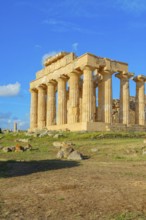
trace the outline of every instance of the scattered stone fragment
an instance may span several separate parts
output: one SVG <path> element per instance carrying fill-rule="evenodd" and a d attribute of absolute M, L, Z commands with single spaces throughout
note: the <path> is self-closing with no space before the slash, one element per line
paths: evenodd
<path fill-rule="evenodd" d="M 56 134 L 52 137 L 57 139 L 63 137 L 65 136 L 62 134 Z"/>
<path fill-rule="evenodd" d="M 98 151 L 98 149 L 97 148 L 93 148 L 92 147 L 91 152 L 93 152 L 93 153 Z"/>
<path fill-rule="evenodd" d="M 146 150 L 143 150 L 142 154 L 145 155 L 146 155 Z"/>
<path fill-rule="evenodd" d="M 50 137 L 53 137 L 55 135 L 51 133 L 48 133 L 49 138 Z"/>
<path fill-rule="evenodd" d="M 8 152 L 12 152 L 11 148 L 9 147 L 4 147 L 3 150 L 3 152 L 7 153 Z"/>
<path fill-rule="evenodd" d="M 45 132 L 40 133 L 39 137 L 43 137 L 47 135 L 48 135 L 48 131 L 43 131 Z"/>
<path fill-rule="evenodd" d="M 60 149 L 62 146 L 62 142 L 53 142 L 53 146 L 58 149 Z"/>
<path fill-rule="evenodd" d="M 146 139 L 144 139 L 143 143 L 146 144 Z"/>
<path fill-rule="evenodd" d="M 70 160 L 83 160 L 83 158 L 82 154 L 75 150 L 76 151 L 72 151 L 69 155 L 67 159 Z"/>
<path fill-rule="evenodd" d="M 82 160 L 83 158 L 82 154 L 75 150 L 74 150 L 73 146 L 75 145 L 71 142 L 53 142 L 53 146 L 57 148 L 58 149 L 59 149 L 58 153 L 57 154 L 57 158 L 60 159 L 78 160 Z"/>
<path fill-rule="evenodd" d="M 71 142 L 62 142 L 62 147 L 68 147 L 75 146 L 75 144 Z"/>
<path fill-rule="evenodd" d="M 28 143 L 30 139 L 16 139 L 16 142 L 19 142 Z"/>
<path fill-rule="evenodd" d="M 63 153 L 65 159 L 69 158 L 68 157 L 71 153 L 72 152 L 75 150 L 71 147 L 62 147 L 61 150 Z"/>
<path fill-rule="evenodd" d="M 18 144 L 16 144 L 15 151 L 16 152 L 23 152 L 24 151 L 24 147 Z"/>
<path fill-rule="evenodd" d="M 24 151 L 28 151 L 32 150 L 32 146 L 29 144 L 23 147 Z"/>
<path fill-rule="evenodd" d="M 64 154 L 63 151 L 60 150 L 57 154 L 56 158 L 57 156 L 57 159 L 63 159 L 64 158 Z"/>

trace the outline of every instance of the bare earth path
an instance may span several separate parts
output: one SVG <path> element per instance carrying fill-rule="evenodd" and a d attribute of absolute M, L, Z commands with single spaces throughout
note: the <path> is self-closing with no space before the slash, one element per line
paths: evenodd
<path fill-rule="evenodd" d="M 85 219 L 89 220 L 104 219 L 146 219 L 146 162 L 99 162 L 91 158 L 80 163 L 76 162 L 58 161 L 57 160 L 30 162 L 8 162 L 8 176 L 0 179 L 0 220 L 6 219 L 17 220 L 23 219 L 54 220 L 68 220 Z M 119 218 L 115 216 L 120 213 L 127 213 L 132 213 L 132 218 Z"/>

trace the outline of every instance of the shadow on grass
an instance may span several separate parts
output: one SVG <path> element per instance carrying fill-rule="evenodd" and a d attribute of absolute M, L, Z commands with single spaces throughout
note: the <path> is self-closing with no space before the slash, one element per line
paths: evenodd
<path fill-rule="evenodd" d="M 22 162 L 10 160 L 11 161 L 0 161 L 0 178 L 16 177 L 21 176 L 28 175 L 34 173 L 49 171 L 53 170 L 69 168 L 75 167 L 80 165 L 80 163 L 75 161 L 67 161 L 57 160 L 53 159 L 55 160 L 51 160 L 33 161 L 26 161 Z"/>

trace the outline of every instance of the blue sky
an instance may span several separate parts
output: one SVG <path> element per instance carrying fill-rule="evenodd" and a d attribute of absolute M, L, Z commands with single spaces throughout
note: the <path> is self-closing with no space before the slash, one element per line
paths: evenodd
<path fill-rule="evenodd" d="M 129 63 L 129 71 L 135 73 L 135 75 L 142 74 L 146 75 L 146 0 L 92 0 L 88 1 L 84 0 L 20 0 L 1 0 L 0 5 L 0 93 L 0 127 L 5 128 L 12 128 L 13 122 L 17 121 L 21 129 L 29 128 L 30 93 L 29 95 L 29 82 L 35 79 L 35 72 L 42 68 L 42 61 L 45 56 L 61 51 L 74 52 L 78 55 L 88 52 L 104 57 L 122 61 Z M 113 77 L 113 98 L 119 98 L 119 80 Z M 135 83 L 130 81 L 130 91 L 131 95 L 135 95 Z"/>

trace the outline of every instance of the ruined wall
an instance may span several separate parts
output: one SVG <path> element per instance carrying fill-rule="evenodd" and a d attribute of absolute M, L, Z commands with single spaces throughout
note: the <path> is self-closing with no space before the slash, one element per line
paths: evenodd
<path fill-rule="evenodd" d="M 118 123 L 119 121 L 119 114 L 120 104 L 120 100 L 118 99 L 113 99 L 112 108 L 112 115 L 113 123 Z M 135 104 L 136 106 L 135 99 L 136 99 L 135 96 L 130 96 L 129 107 L 130 105 L 130 124 L 135 124 Z M 146 95 L 145 97 L 145 109 L 146 107 Z"/>

